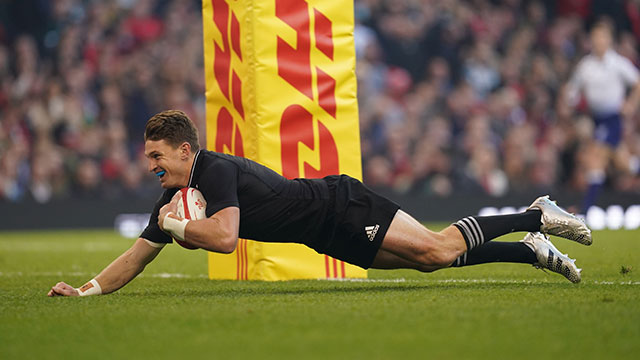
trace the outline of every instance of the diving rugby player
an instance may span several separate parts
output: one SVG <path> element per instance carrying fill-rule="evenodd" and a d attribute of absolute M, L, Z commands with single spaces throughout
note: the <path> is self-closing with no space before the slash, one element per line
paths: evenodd
<path fill-rule="evenodd" d="M 121 288 L 141 272 L 174 237 L 195 247 L 215 252 L 230 253 L 235 250 L 239 237 L 267 242 L 292 242 L 304 244 L 316 251 L 364 268 L 392 269 L 407 268 L 428 272 L 446 268 L 493 262 L 511 262 L 532 264 L 561 274 L 573 282 L 580 282 L 581 275 L 573 260 L 558 252 L 545 234 L 560 236 L 587 245 L 591 244 L 591 232 L 582 221 L 561 209 L 546 197 L 537 198 L 527 211 L 518 214 L 482 217 L 474 216 L 463 218 L 439 232 L 429 230 L 391 201 L 374 193 L 359 181 L 346 175 L 333 175 L 318 179 L 287 179 L 266 167 L 248 159 L 199 149 L 198 133 L 192 121 L 181 111 L 169 110 L 155 115 L 147 122 L 144 137 L 148 169 L 156 174 L 165 191 L 155 205 L 148 225 L 131 248 L 116 259 L 94 278 L 78 289 L 60 281 L 49 291 L 48 296 L 80 296 L 111 293 Z M 206 219 L 188 220 L 177 217 L 178 190 L 185 187 L 199 188 L 206 200 Z M 521 242 L 490 242 L 494 238 L 515 231 L 529 232 Z"/>

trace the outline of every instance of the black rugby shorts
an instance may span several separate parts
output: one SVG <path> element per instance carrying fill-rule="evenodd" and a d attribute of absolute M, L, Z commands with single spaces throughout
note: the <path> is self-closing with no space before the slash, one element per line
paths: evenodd
<path fill-rule="evenodd" d="M 328 186 L 329 191 L 330 205 L 324 228 L 329 236 L 310 246 L 319 252 L 358 266 L 366 269 L 370 267 L 379 249 L 391 223 L 400 206 L 393 202 L 375 193 L 358 180 L 345 175 L 336 175 L 323 178 Z"/>

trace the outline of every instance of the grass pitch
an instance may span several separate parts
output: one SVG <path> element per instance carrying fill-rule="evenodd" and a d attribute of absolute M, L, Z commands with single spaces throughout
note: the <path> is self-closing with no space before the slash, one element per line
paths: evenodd
<path fill-rule="evenodd" d="M 527 265 L 495 264 L 443 270 L 429 275 L 407 270 L 389 271 L 370 271 L 367 282 L 332 281 L 246 282 L 206 280 L 206 253 L 168 245 L 143 274 L 116 294 L 83 298 L 49 298 L 45 295 L 52 285 L 61 280 L 78 287 L 91 278 L 134 242 L 109 231 L 0 232 L 0 359 L 78 358 L 105 359 L 125 358 L 180 359 L 189 358 L 250 359 L 382 359 L 426 358 L 441 359 L 525 359 L 558 358 L 574 359 L 635 358 L 640 351 L 640 231 L 595 232 L 593 246 L 586 247 L 561 239 L 552 239 L 558 248 L 577 258 L 579 267 L 584 268 L 582 284 L 573 285 L 557 274 L 546 274 Z M 504 238 L 518 241 L 522 233 Z"/>

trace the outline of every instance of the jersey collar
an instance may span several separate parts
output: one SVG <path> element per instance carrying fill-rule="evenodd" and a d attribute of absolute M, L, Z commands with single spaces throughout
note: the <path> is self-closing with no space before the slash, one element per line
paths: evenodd
<path fill-rule="evenodd" d="M 592 58 L 595 62 L 601 63 L 605 63 L 613 61 L 613 59 L 615 56 L 616 52 L 612 49 L 608 49 L 603 55 L 601 58 L 596 55 L 593 53 L 590 54 Z"/>
<path fill-rule="evenodd" d="M 188 187 L 196 187 L 194 183 L 195 179 L 197 164 L 199 160 L 199 156 L 202 150 L 198 150 L 198 151 L 195 156 L 194 159 L 191 170 L 188 185 Z"/>

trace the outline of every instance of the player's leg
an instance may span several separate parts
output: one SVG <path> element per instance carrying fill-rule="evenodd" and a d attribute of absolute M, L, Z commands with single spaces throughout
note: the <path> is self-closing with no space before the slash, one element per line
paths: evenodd
<path fill-rule="evenodd" d="M 491 241 L 463 254 L 452 263 L 451 267 L 461 267 L 489 263 L 502 262 L 532 264 L 537 262 L 536 252 L 532 248 L 523 242 L 505 242 Z"/>
<path fill-rule="evenodd" d="M 521 263 L 533 265 L 538 261 L 535 250 L 523 242 L 495 242 L 491 241 L 468 252 L 464 253 L 453 262 L 449 267 L 461 267 L 488 263 L 501 262 Z M 414 269 L 423 272 L 430 272 L 443 268 L 439 266 L 430 266 L 412 262 L 402 258 L 390 252 L 381 249 L 377 255 L 371 267 L 378 269 Z"/>
<path fill-rule="evenodd" d="M 414 269 L 423 272 L 430 272 L 443 268 L 438 266 L 432 266 L 424 265 L 407 260 L 385 250 L 380 249 L 377 254 L 370 268 L 379 269 Z"/>
<path fill-rule="evenodd" d="M 462 267 L 489 263 L 502 262 L 529 264 L 537 268 L 547 269 L 562 275 L 570 281 L 576 283 L 581 282 L 581 270 L 576 267 L 575 260 L 562 253 L 541 233 L 528 233 L 523 240 L 516 242 L 488 242 L 470 251 L 464 253 L 453 262 L 449 267 Z M 444 267 L 425 265 L 409 261 L 385 250 L 380 249 L 370 268 L 383 269 L 413 269 L 423 272 L 432 272 Z"/>
<path fill-rule="evenodd" d="M 585 157 L 585 162 L 588 188 L 584 196 L 581 213 L 586 215 L 587 212 L 590 207 L 595 204 L 604 185 L 606 180 L 606 170 L 610 157 L 610 149 L 604 144 L 595 141 L 588 146 L 587 153 Z"/>
<path fill-rule="evenodd" d="M 421 266 L 442 268 L 447 267 L 465 253 L 481 246 L 494 238 L 513 232 L 522 231 L 535 233 L 540 231 L 549 234 L 563 237 L 589 246 L 592 241 L 591 232 L 582 221 L 560 208 L 546 196 L 535 200 L 525 212 L 511 215 L 483 216 L 472 216 L 464 218 L 439 232 L 430 231 L 408 214 L 400 210 L 396 213 L 382 242 L 380 249 L 393 254 L 403 259 Z M 480 257 L 481 261 L 487 260 Z"/>
<path fill-rule="evenodd" d="M 399 210 L 393 220 L 381 244 L 381 249 L 410 262 L 418 264 L 423 267 L 429 267 L 442 268 L 450 265 L 466 252 L 480 246 L 486 242 L 505 234 L 516 231 L 539 231 L 541 227 L 541 212 L 538 208 L 519 214 L 482 217 L 478 216 L 465 218 L 439 232 L 430 231 L 408 214 Z M 381 264 L 381 260 L 373 263 Z"/>
<path fill-rule="evenodd" d="M 589 145 L 587 150 L 588 154 L 585 159 L 587 170 L 587 177 L 588 187 L 583 201 L 582 212 L 585 216 L 589 208 L 594 205 L 604 185 L 606 178 L 606 170 L 609 163 L 613 156 L 613 150 L 620 144 L 622 137 L 622 119 L 619 113 L 596 115 L 593 118 L 596 126 L 594 132 L 594 141 Z"/>
<path fill-rule="evenodd" d="M 439 232 L 429 230 L 404 211 L 398 210 L 391 223 L 373 263 L 379 267 L 392 268 L 394 263 L 398 263 L 403 268 L 426 269 L 430 271 L 448 266 L 459 256 L 467 250 L 463 236 L 455 227 L 450 226 Z M 408 263 L 399 262 L 400 258 Z M 409 266 L 414 263 L 417 266 Z M 397 259 L 389 255 L 394 255 Z"/>
<path fill-rule="evenodd" d="M 530 264 L 537 268 L 546 269 L 561 274 L 570 281 L 576 283 L 581 282 L 581 269 L 578 269 L 575 264 L 575 259 L 570 259 L 567 254 L 563 254 L 550 242 L 548 237 L 538 232 L 533 233 L 528 233 L 520 242 L 489 242 L 464 254 L 453 263 L 451 267 L 461 267 L 496 262 L 505 262 Z"/>
<path fill-rule="evenodd" d="M 522 241 L 518 242 L 495 242 L 491 241 L 484 244 L 483 245 L 461 255 L 449 267 L 461 267 L 488 263 L 501 262 L 521 263 L 533 265 L 538 261 L 535 250 Z M 439 266 L 429 266 L 409 261 L 385 250 L 381 249 L 377 255 L 371 267 L 378 269 L 413 269 L 425 272 L 430 272 L 443 268 Z"/>

